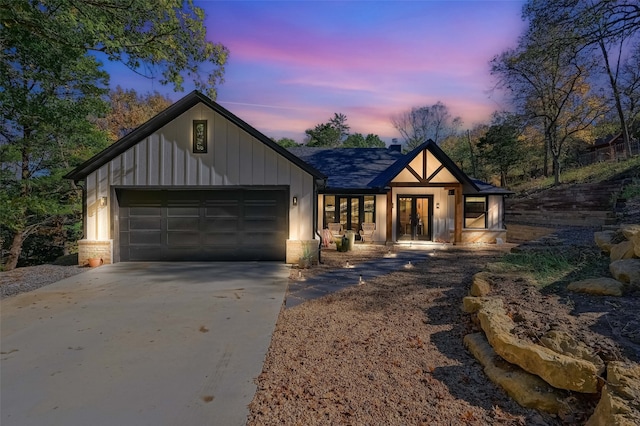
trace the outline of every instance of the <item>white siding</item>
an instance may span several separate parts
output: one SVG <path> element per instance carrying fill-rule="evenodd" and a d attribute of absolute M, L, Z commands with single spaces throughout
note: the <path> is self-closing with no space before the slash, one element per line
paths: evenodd
<path fill-rule="evenodd" d="M 290 190 L 289 209 L 290 239 L 313 239 L 314 228 L 313 219 L 313 177 L 249 134 L 203 104 L 194 107 L 89 175 L 86 180 L 87 194 L 86 240 L 112 239 L 110 232 L 109 206 L 99 207 L 99 197 L 111 197 L 110 186 L 143 186 L 148 187 L 161 186 L 192 187 L 239 186 L 288 186 Z M 192 149 L 192 120 L 208 120 L 208 149 L 206 154 L 193 154 Z M 298 196 L 298 205 L 293 207 L 290 199 L 294 196 Z"/>

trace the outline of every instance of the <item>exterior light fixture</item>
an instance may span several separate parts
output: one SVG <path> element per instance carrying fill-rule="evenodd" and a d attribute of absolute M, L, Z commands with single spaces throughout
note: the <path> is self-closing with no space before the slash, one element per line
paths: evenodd
<path fill-rule="evenodd" d="M 292 204 L 293 206 L 297 206 L 298 204 L 298 197 L 296 196 L 294 196 L 292 200 Z"/>
<path fill-rule="evenodd" d="M 100 196 L 99 203 L 100 207 L 106 207 L 107 205 L 107 198 L 106 196 L 102 196 L 101 198 Z"/>

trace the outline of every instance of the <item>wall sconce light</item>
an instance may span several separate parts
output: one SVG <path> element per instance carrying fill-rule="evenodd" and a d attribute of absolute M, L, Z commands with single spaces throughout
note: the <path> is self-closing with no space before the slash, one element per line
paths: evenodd
<path fill-rule="evenodd" d="M 436 204 L 436 209 L 439 209 L 440 208 L 440 204 L 438 201 Z"/>
<path fill-rule="evenodd" d="M 106 207 L 107 205 L 107 197 L 105 196 L 101 197 L 100 196 L 99 202 L 99 206 L 102 207 Z"/>
<path fill-rule="evenodd" d="M 293 206 L 297 206 L 298 204 L 298 197 L 296 196 L 294 196 L 292 200 L 292 204 Z"/>

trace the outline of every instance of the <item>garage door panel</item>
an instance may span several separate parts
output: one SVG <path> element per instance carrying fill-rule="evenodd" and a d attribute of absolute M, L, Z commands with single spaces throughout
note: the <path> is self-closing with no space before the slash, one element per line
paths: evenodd
<path fill-rule="evenodd" d="M 139 216 L 135 217 L 129 217 L 129 227 L 137 231 L 144 230 L 156 230 L 161 229 L 161 217 L 152 217 Z"/>
<path fill-rule="evenodd" d="M 141 216 L 151 216 L 158 215 L 158 208 L 161 208 L 160 204 L 154 206 L 134 207 L 130 207 L 129 211 L 129 215 L 130 217 Z"/>
<path fill-rule="evenodd" d="M 222 190 L 117 190 L 120 207 L 120 260 L 285 260 L 285 243 L 288 236 L 288 196 L 285 190 L 220 189 Z"/>
<path fill-rule="evenodd" d="M 168 231 L 191 231 L 198 232 L 199 228 L 200 218 L 198 217 L 167 217 L 167 227 Z"/>
<path fill-rule="evenodd" d="M 172 231 L 167 231 L 167 245 L 170 249 L 172 247 L 191 246 L 197 248 L 200 244 L 200 235 L 198 231 L 192 232 L 186 232 L 182 231 L 178 232 Z"/>
<path fill-rule="evenodd" d="M 160 247 L 162 240 L 162 232 L 158 230 L 153 231 L 141 231 L 129 232 L 129 245 L 133 246 L 137 244 L 150 245 L 156 245 Z"/>

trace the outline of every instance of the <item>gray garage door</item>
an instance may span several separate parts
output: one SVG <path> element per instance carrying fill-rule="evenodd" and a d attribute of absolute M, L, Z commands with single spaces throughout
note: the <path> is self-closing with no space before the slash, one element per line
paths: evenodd
<path fill-rule="evenodd" d="M 181 261 L 224 260 L 285 260 L 285 241 L 288 237 L 288 194 L 286 190 L 255 190 L 251 189 L 215 190 L 127 190 L 116 190 L 119 206 L 119 248 L 121 261 L 154 261 L 158 260 Z"/>

